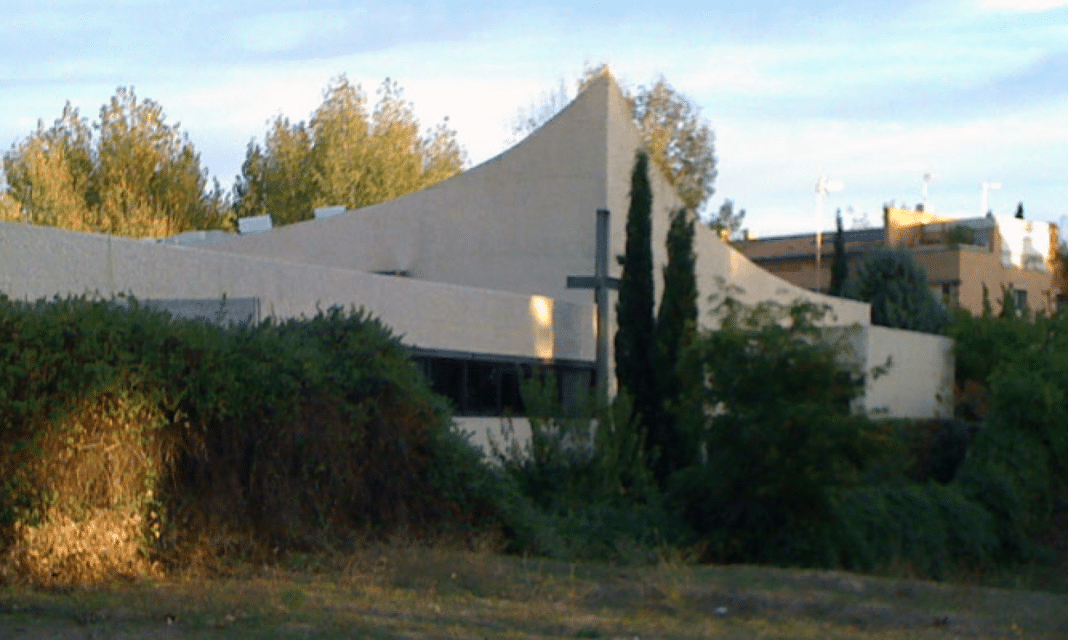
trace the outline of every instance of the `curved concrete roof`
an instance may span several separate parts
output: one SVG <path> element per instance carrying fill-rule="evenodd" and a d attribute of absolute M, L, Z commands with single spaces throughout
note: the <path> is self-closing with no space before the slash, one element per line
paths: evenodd
<path fill-rule="evenodd" d="M 377 272 L 406 272 L 414 278 L 588 303 L 591 292 L 566 289 L 566 276 L 593 273 L 595 210 L 606 207 L 613 213 L 611 227 L 612 254 L 621 254 L 625 239 L 625 217 L 629 202 L 630 176 L 641 137 L 630 116 L 630 108 L 613 78 L 606 74 L 592 83 L 568 107 L 520 143 L 495 158 L 435 186 L 387 202 L 327 218 L 298 223 L 253 236 L 233 237 L 203 248 L 344 269 Z M 702 224 L 698 225 L 695 246 L 698 257 L 698 281 L 702 299 L 717 291 L 719 278 L 745 291 L 740 297 L 750 302 L 772 299 L 788 302 L 800 297 L 832 306 L 839 322 L 869 324 L 869 305 L 816 294 L 787 283 L 755 265 Z M 682 202 L 662 174 L 651 176 L 654 195 L 654 262 L 660 266 L 666 261 L 664 244 L 670 212 L 680 207 Z M 620 269 L 613 259 L 610 269 L 616 276 Z"/>

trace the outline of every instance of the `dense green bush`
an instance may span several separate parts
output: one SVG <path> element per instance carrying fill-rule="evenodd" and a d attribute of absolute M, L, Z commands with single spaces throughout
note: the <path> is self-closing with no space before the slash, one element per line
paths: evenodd
<path fill-rule="evenodd" d="M 644 457 L 640 434 L 628 396 L 623 392 L 608 405 L 591 393 L 578 400 L 568 411 L 557 400 L 555 379 L 550 374 L 543 379 L 529 379 L 522 389 L 531 427 L 531 440 L 520 443 L 509 428 L 504 430 L 505 442 L 493 445 L 495 458 L 506 475 L 540 514 L 538 540 L 551 542 L 550 548 L 535 549 L 561 559 L 600 559 L 628 563 L 648 561 L 665 548 L 686 539 L 685 526 L 670 517 Z"/>
<path fill-rule="evenodd" d="M 415 532 L 502 522 L 506 500 L 474 446 L 451 433 L 451 418 L 444 402 L 431 392 L 400 341 L 382 324 L 361 311 L 347 312 L 335 307 L 310 319 L 229 327 L 172 319 L 167 314 L 142 308 L 134 299 L 103 300 L 76 297 L 29 303 L 0 298 L 0 526 L 4 545 L 13 545 L 23 527 L 59 518 L 78 519 L 97 510 L 131 505 L 145 526 L 149 553 L 166 561 L 230 539 L 279 548 L 316 548 L 341 544 L 357 535 L 386 533 L 400 527 Z M 114 470 L 124 470 L 122 478 L 105 481 Z M 91 475 L 90 458 L 102 472 Z"/>
<path fill-rule="evenodd" d="M 865 454 L 864 419 L 850 414 L 851 404 L 863 387 L 863 376 L 849 368 L 845 354 L 847 335 L 832 336 L 817 327 L 828 309 L 801 302 L 788 307 L 767 302 L 750 309 L 727 296 L 718 307 L 720 329 L 702 333 L 686 357 L 699 361 L 706 383 L 700 396 L 691 400 L 706 409 L 701 415 L 703 462 L 677 473 L 669 484 L 670 501 L 703 540 L 710 560 L 816 564 L 831 518 L 830 489 L 858 481 Z"/>
<path fill-rule="evenodd" d="M 827 542 L 833 553 L 832 564 L 865 571 L 907 567 L 918 575 L 940 579 L 959 566 L 977 567 L 992 560 L 998 545 L 994 517 L 980 505 L 970 500 L 955 488 L 935 483 L 921 484 L 899 481 L 841 489 L 835 492 L 833 507 L 835 526 L 830 531 Z"/>
<path fill-rule="evenodd" d="M 983 417 L 984 425 L 972 444 L 957 476 L 961 490 L 985 507 L 996 518 L 1002 559 L 1022 559 L 1036 552 L 1036 543 L 1057 528 L 1056 522 L 1068 514 L 1068 312 L 1062 309 L 1054 314 L 1017 312 L 1011 308 L 1011 296 L 1003 296 L 1001 313 L 995 314 L 989 304 L 978 317 L 960 312 L 946 331 L 955 341 L 957 390 L 969 390 L 969 403 L 958 408 L 969 417 Z"/>

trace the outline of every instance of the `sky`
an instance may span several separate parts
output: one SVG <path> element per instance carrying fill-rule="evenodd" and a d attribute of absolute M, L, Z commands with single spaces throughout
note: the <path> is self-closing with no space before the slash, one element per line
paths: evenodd
<path fill-rule="evenodd" d="M 747 212 L 744 223 L 757 237 L 833 228 L 834 211 L 841 208 L 846 228 L 881 225 L 882 207 L 889 203 L 911 207 L 921 202 L 925 174 L 930 174 L 926 210 L 957 217 L 980 215 L 983 180 L 1002 185 L 989 191 L 988 208 L 1009 216 L 1022 201 L 1027 218 L 1068 224 L 1068 0 L 747 1 L 567 2 L 370 3 L 316 0 L 289 1 L 167 2 L 136 0 L 0 0 L 0 147 L 5 152 L 35 129 L 39 120 L 49 127 L 68 101 L 92 121 L 119 86 L 133 87 L 138 97 L 155 100 L 192 140 L 208 173 L 230 188 L 251 139 L 262 140 L 269 121 L 279 115 L 307 121 L 332 79 L 343 73 L 371 94 L 386 76 L 397 81 L 427 129 L 447 117 L 474 166 L 499 154 L 514 142 L 511 129 L 519 113 L 564 83 L 570 91 L 586 65 L 607 62 L 621 85 L 632 90 L 662 77 L 690 98 L 715 132 L 718 175 L 709 210 L 728 198 Z M 819 216 L 815 187 L 821 176 L 842 182 L 844 189 L 829 194 Z"/>

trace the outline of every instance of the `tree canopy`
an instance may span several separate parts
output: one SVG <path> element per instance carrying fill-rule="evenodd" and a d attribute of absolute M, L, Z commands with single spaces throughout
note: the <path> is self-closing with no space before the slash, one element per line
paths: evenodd
<path fill-rule="evenodd" d="M 105 232 L 134 237 L 161 237 L 192 229 L 228 228 L 232 225 L 225 196 L 217 181 L 211 190 L 207 190 L 207 171 L 201 167 L 199 154 L 177 124 L 168 124 L 161 105 L 149 99 L 138 100 L 133 88 L 119 87 L 108 103 L 100 108 L 99 121 L 91 123 L 68 102 L 52 126 L 46 129 L 42 121 L 28 137 L 17 143 L 4 155 L 3 166 L 7 184 L 6 204 L 0 207 L 0 214 L 7 219 L 84 231 Z"/>
<path fill-rule="evenodd" d="M 714 192 L 714 182 L 717 175 L 717 160 L 714 153 L 714 134 L 690 98 L 679 92 L 660 75 L 649 87 L 641 86 L 633 98 L 634 118 L 639 127 L 645 147 L 649 150 L 650 158 L 664 173 L 675 188 L 688 209 L 698 212 Z"/>
<path fill-rule="evenodd" d="M 718 210 L 717 215 L 709 220 L 708 226 L 719 234 L 721 238 L 726 239 L 736 237 L 741 229 L 746 213 L 745 209 L 739 209 L 736 213 L 733 200 L 729 199 L 725 199 Z"/>
<path fill-rule="evenodd" d="M 873 324 L 889 327 L 936 333 L 949 322 L 948 312 L 931 291 L 925 269 L 916 263 L 908 250 L 884 248 L 868 252 L 858 265 L 855 276 L 846 282 L 845 293 L 847 297 L 871 303 L 871 320 Z"/>
<path fill-rule="evenodd" d="M 235 211 L 239 217 L 270 214 L 275 225 L 280 225 L 310 219 L 315 207 L 339 205 L 357 208 L 388 200 L 432 185 L 460 172 L 467 162 L 466 154 L 457 141 L 455 131 L 449 128 L 447 119 L 428 131 L 422 131 L 411 104 L 404 100 L 401 86 L 387 78 L 378 89 L 376 103 L 372 106 L 362 88 L 342 75 L 335 79 L 324 92 L 324 99 L 308 122 L 293 123 L 280 114 L 270 124 L 262 145 L 254 139 L 249 143 L 241 173 L 236 179 L 233 192 Z"/>

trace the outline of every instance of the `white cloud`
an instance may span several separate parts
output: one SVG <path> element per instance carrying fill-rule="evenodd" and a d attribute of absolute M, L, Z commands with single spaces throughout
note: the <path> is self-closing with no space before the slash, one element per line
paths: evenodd
<path fill-rule="evenodd" d="M 980 0 L 979 4 L 979 8 L 984 11 L 1030 13 L 1037 13 L 1065 7 L 1068 7 L 1068 0 Z"/>

